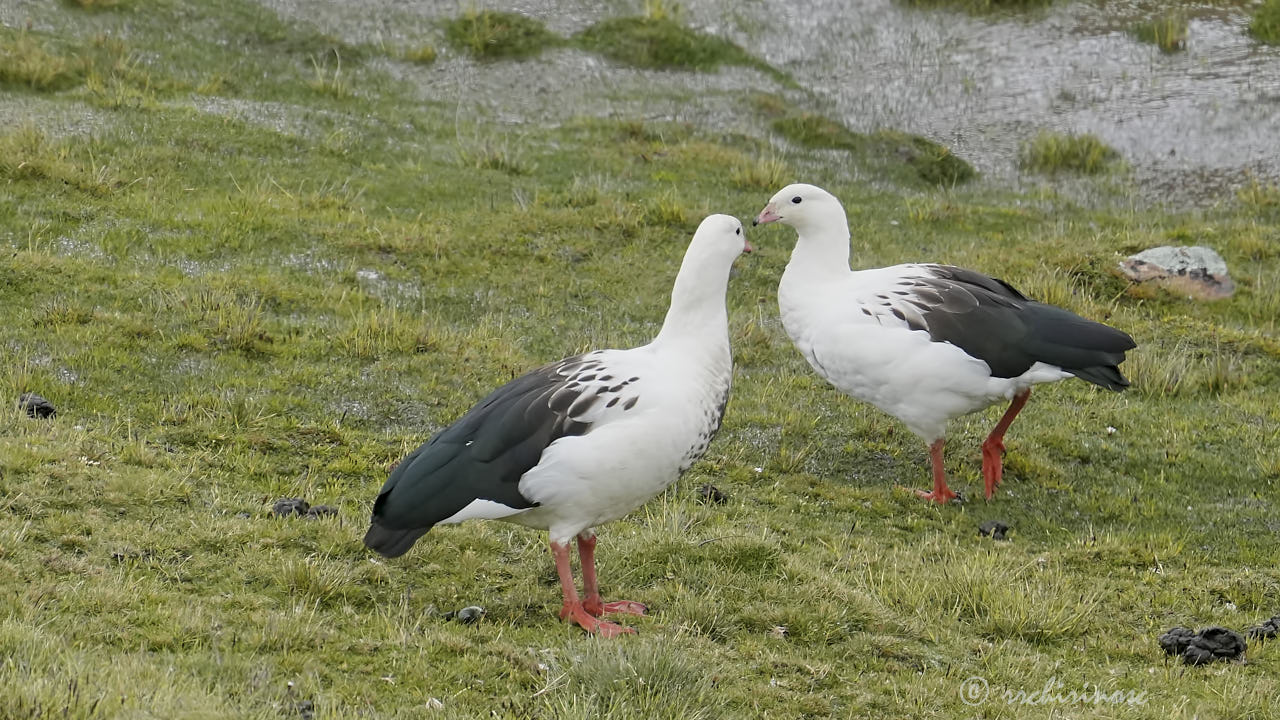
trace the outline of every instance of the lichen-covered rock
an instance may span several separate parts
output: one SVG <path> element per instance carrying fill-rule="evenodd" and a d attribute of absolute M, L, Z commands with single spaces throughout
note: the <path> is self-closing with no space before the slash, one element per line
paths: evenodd
<path fill-rule="evenodd" d="M 1152 282 L 1178 294 L 1201 300 L 1214 300 L 1229 297 L 1234 293 L 1235 285 L 1228 272 L 1227 265 L 1221 256 L 1210 248 L 1199 246 L 1163 246 L 1148 249 L 1131 256 L 1120 263 L 1121 270 L 1128 277 L 1138 283 Z"/>

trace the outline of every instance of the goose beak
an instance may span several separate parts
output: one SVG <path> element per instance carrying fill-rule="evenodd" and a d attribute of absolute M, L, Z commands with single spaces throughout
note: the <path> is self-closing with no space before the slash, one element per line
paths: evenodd
<path fill-rule="evenodd" d="M 750 242 L 744 238 L 744 243 L 743 252 L 748 254 L 753 253 L 754 249 Z"/>
<path fill-rule="evenodd" d="M 753 222 L 753 226 L 756 226 L 773 222 L 780 220 L 781 216 L 777 213 L 774 205 L 770 203 L 762 210 Z"/>

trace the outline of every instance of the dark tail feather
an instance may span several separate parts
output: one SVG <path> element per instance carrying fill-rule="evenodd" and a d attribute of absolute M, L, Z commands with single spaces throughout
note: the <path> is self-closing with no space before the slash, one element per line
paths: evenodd
<path fill-rule="evenodd" d="M 1090 382 L 1113 391 L 1122 391 L 1130 385 L 1129 381 L 1121 374 L 1118 367 L 1114 365 L 1099 366 L 1075 369 L 1064 368 L 1064 370 L 1083 380 Z"/>
<path fill-rule="evenodd" d="M 379 525 L 375 517 L 363 540 L 366 546 L 387 558 L 393 558 L 401 556 L 411 548 L 418 538 L 425 534 L 431 528 L 390 529 Z"/>

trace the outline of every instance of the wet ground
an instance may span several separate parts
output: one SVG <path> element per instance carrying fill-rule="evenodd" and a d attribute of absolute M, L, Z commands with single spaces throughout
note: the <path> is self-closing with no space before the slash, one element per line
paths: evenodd
<path fill-rule="evenodd" d="M 729 37 L 794 77 L 817 105 L 855 130 L 902 129 L 947 143 L 986 174 L 1015 179 L 1018 145 L 1041 129 L 1094 133 L 1121 152 L 1148 196 L 1211 202 L 1253 177 L 1280 180 L 1280 48 L 1258 44 L 1247 33 L 1248 3 L 1061 1 L 1044 8 L 977 15 L 955 10 L 914 7 L 894 0 L 712 1 L 682 3 L 686 23 Z M 778 89 L 772 81 L 750 70 L 729 68 L 710 76 L 619 69 L 580 50 L 556 50 L 529 64 L 477 64 L 447 51 L 434 71 L 417 76 L 424 96 L 486 109 L 505 122 L 558 122 L 578 113 L 709 122 L 730 131 L 759 129 L 734 111 L 733 97 L 745 91 Z M 322 4 L 292 0 L 261 0 L 282 15 L 319 23 L 321 30 L 360 42 L 414 43 L 439 39 L 437 19 L 458 13 L 454 0 Z M 580 0 L 527 0 L 515 3 L 479 3 L 529 13 L 560 33 L 571 34 L 606 16 L 638 12 L 640 3 L 593 3 Z M 1176 7 L 1190 18 L 1187 49 L 1169 54 L 1136 39 L 1129 30 L 1137 23 Z"/>
<path fill-rule="evenodd" d="M 911 6 L 897 0 L 811 0 L 802 3 L 780 0 L 689 0 L 681 4 L 685 23 L 728 37 L 792 76 L 804 90 L 787 95 L 860 131 L 888 128 L 921 134 L 947 144 L 989 176 L 1024 183 L 1015 165 L 1020 144 L 1041 129 L 1094 133 L 1121 152 L 1146 197 L 1183 202 L 1212 203 L 1254 177 L 1280 182 L 1280 48 L 1258 44 L 1246 33 L 1248 3 L 1059 0 L 1045 8 L 976 15 L 956 10 Z M 744 94 L 783 89 L 759 71 L 730 67 L 709 74 L 639 70 L 617 66 L 580 49 L 553 49 L 528 62 L 478 63 L 444 46 L 440 22 L 461 12 L 458 0 L 259 0 L 283 17 L 352 42 L 399 48 L 431 43 L 442 50 L 438 62 L 428 67 L 386 59 L 375 60 L 375 68 L 414 85 L 424 101 L 446 103 L 510 126 L 559 123 L 581 115 L 689 122 L 733 132 L 768 135 L 763 120 L 745 111 Z M 514 3 L 478 2 L 475 6 L 517 10 L 541 20 L 552 30 L 568 36 L 603 18 L 640 12 L 642 3 L 575 0 L 524 0 Z M 1167 54 L 1130 33 L 1136 23 L 1177 7 L 1191 19 L 1186 50 Z M 0 11 L 0 23 L 41 17 L 30 0 L 14 0 Z M 290 125 L 276 116 L 271 125 Z"/>

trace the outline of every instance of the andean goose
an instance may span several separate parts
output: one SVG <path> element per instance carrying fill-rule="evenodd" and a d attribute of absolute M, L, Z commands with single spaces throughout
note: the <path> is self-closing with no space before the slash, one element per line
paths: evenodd
<path fill-rule="evenodd" d="M 549 531 L 550 544 L 563 592 L 562 617 L 607 638 L 633 630 L 597 618 L 609 612 L 643 614 L 645 607 L 637 602 L 601 602 L 595 572 L 593 527 L 623 517 L 662 491 L 703 454 L 720 425 L 729 393 L 732 368 L 727 326 L 726 293 L 731 264 L 740 253 L 750 251 L 740 221 L 724 214 L 704 218 L 689 246 L 673 287 L 671 304 L 660 332 L 650 344 L 635 348 L 598 350 L 543 366 L 505 384 L 404 459 L 392 473 L 377 496 L 364 544 L 386 557 L 401 556 L 434 525 L 477 518 L 500 519 Z M 580 599 L 573 581 L 568 544 L 576 537 L 581 561 L 585 599 Z"/>
<path fill-rule="evenodd" d="M 1135 344 L 1128 334 L 1057 307 L 1029 300 L 1006 282 L 967 269 L 937 264 L 908 264 L 858 271 L 849 270 L 850 238 L 845 211 L 834 195 L 811 185 L 793 183 L 773 196 L 753 224 L 779 222 L 794 227 L 799 237 L 778 289 L 781 318 L 788 335 L 812 367 L 838 389 L 897 417 L 929 445 L 935 487 L 918 495 L 942 504 L 956 496 L 946 483 L 943 462 L 946 423 L 951 419 L 1008 399 L 1010 406 L 982 445 L 985 494 L 989 500 L 1002 477 L 1003 435 L 1029 397 L 1032 385 L 1074 376 L 1117 392 L 1129 385 L 1117 367 Z"/>

